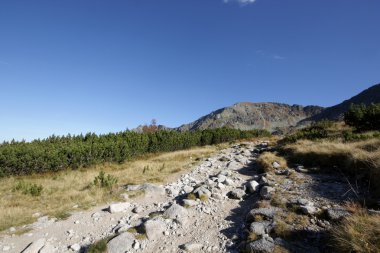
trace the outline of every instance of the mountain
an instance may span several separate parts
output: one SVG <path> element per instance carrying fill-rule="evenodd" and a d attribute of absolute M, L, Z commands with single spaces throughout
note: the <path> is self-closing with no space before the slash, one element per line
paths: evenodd
<path fill-rule="evenodd" d="M 252 103 L 247 102 L 243 103 L 237 103 L 232 106 L 223 108 L 206 115 L 191 123 L 180 126 L 177 130 L 182 131 L 204 130 L 205 129 L 212 128 L 227 127 L 245 130 L 256 129 L 266 129 L 272 132 L 281 129 L 296 125 L 299 121 L 313 116 L 322 112 L 323 108 L 318 106 L 308 106 L 304 107 L 299 105 L 290 105 L 278 103 Z"/>
<path fill-rule="evenodd" d="M 316 121 L 324 119 L 333 120 L 342 120 L 344 114 L 349 108 L 351 104 L 359 104 L 363 103 L 367 105 L 373 103 L 380 103 L 380 84 L 377 84 L 367 89 L 355 96 L 337 105 L 327 108 L 320 113 L 319 113 L 308 118 L 301 122 Z"/>

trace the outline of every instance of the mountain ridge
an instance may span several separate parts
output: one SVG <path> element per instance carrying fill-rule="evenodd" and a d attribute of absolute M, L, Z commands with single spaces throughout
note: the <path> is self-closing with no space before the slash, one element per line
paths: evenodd
<path fill-rule="evenodd" d="M 274 102 L 242 102 L 236 103 L 231 106 L 223 107 L 203 116 L 192 122 L 180 126 L 174 129 L 180 131 L 189 131 L 202 130 L 210 128 L 227 127 L 245 130 L 258 129 L 265 129 L 269 131 L 274 132 L 285 130 L 291 127 L 306 125 L 323 119 L 332 120 L 342 120 L 344 112 L 348 110 L 351 104 L 358 104 L 363 103 L 367 105 L 371 103 L 380 103 L 380 83 L 372 86 L 364 90 L 358 94 L 336 105 L 325 108 L 315 105 L 302 106 L 297 104 L 292 105 Z"/>

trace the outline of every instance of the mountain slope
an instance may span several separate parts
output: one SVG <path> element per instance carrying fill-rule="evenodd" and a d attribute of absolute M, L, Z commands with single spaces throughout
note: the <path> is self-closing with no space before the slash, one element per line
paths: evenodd
<path fill-rule="evenodd" d="M 177 129 L 180 131 L 186 131 L 201 130 L 210 128 L 227 127 L 245 130 L 256 129 L 266 129 L 270 131 L 274 131 L 279 128 L 287 128 L 295 125 L 300 121 L 304 119 L 315 115 L 321 112 L 324 108 L 316 106 L 308 106 L 304 107 L 299 105 L 290 105 L 278 103 L 238 103 L 232 106 L 220 109 L 200 118 L 192 123 L 182 125 Z"/>
<path fill-rule="evenodd" d="M 327 108 L 320 113 L 312 116 L 309 118 L 302 121 L 315 121 L 325 119 L 334 120 L 338 120 L 343 119 L 343 115 L 349 108 L 351 104 L 359 104 L 363 103 L 367 105 L 371 103 L 380 103 L 380 83 L 367 89 L 355 96 L 337 105 Z"/>

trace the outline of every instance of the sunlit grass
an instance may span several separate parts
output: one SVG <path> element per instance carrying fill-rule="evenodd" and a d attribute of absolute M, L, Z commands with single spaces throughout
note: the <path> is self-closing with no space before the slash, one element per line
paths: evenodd
<path fill-rule="evenodd" d="M 217 151 L 222 146 L 207 146 L 176 152 L 148 155 L 135 160 L 121 164 L 105 164 L 79 170 L 69 170 L 61 172 L 38 175 L 6 178 L 0 179 L 0 231 L 4 230 L 12 226 L 18 226 L 32 222 L 37 219 L 33 217 L 33 213 L 39 213 L 60 219 L 64 219 L 68 217 L 70 211 L 81 209 L 87 209 L 93 206 L 121 199 L 120 195 L 125 192 L 124 186 L 128 184 L 138 184 L 147 182 L 156 183 L 161 183 L 169 180 L 177 174 L 184 173 L 197 163 L 200 157 L 206 157 Z M 112 189 L 97 187 L 93 185 L 94 178 L 98 175 L 101 170 L 110 175 L 115 176 L 118 180 L 117 186 Z M 33 196 L 25 194 L 19 191 L 14 191 L 14 186 L 21 180 L 32 184 L 43 185 L 43 190 L 40 196 Z M 137 193 L 135 197 L 141 195 Z M 134 197 L 132 192 L 131 197 Z"/>

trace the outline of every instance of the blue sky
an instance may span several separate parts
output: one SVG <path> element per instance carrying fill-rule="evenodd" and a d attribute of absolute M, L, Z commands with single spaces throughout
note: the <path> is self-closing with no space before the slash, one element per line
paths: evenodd
<path fill-rule="evenodd" d="M 350 97 L 370 86 L 380 82 L 380 30 L 379 21 L 380 1 L 374 0 L 211 0 L 36 0 L 0 0 L 0 140 L 46 137 L 52 134 L 105 133 L 132 128 L 156 118 L 158 123 L 173 127 L 192 121 L 214 110 L 242 101 L 261 102 L 280 102 L 292 104 L 330 106 Z"/>

